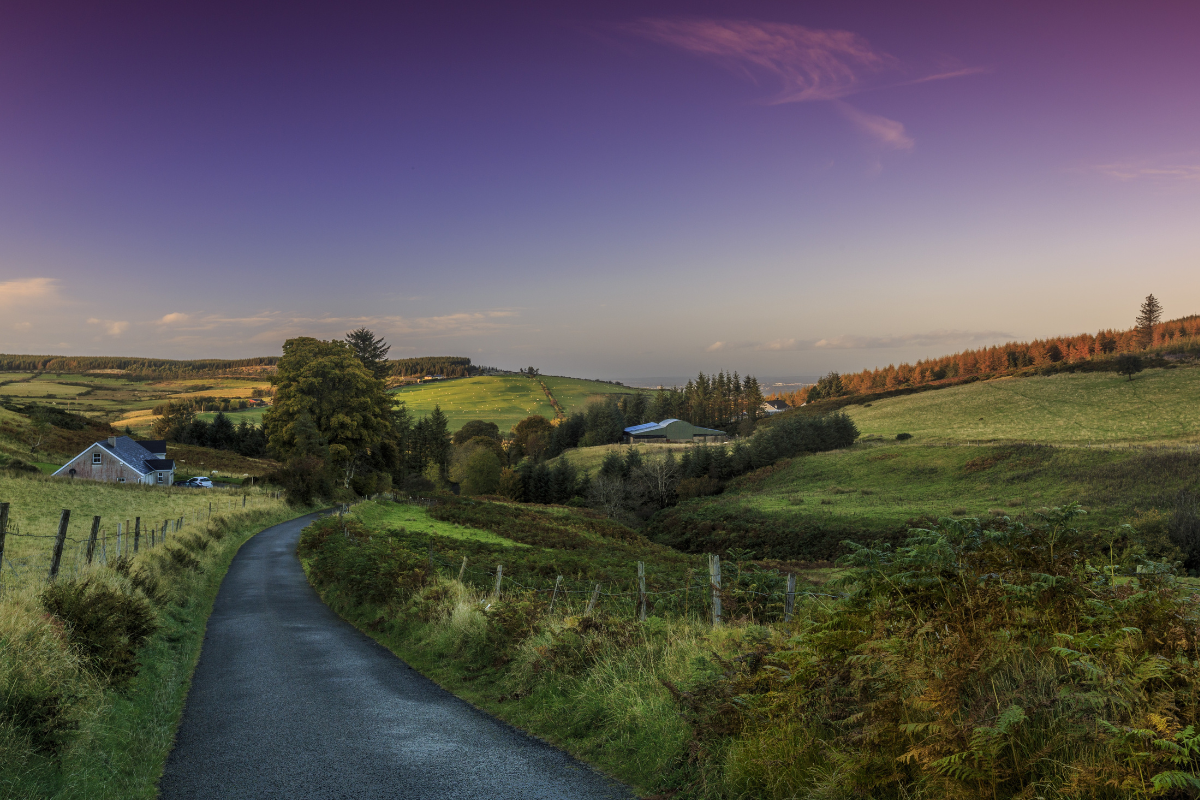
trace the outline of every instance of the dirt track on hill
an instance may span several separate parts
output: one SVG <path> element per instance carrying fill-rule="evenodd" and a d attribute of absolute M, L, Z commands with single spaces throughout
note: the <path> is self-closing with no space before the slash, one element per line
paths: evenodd
<path fill-rule="evenodd" d="M 445 692 L 333 613 L 308 584 L 295 554 L 299 533 L 311 516 L 270 528 L 250 539 L 236 555 L 217 597 L 179 731 L 160 783 L 161 798 L 407 798 L 436 799 L 633 798 L 634 793 L 563 753 L 512 728 Z"/>

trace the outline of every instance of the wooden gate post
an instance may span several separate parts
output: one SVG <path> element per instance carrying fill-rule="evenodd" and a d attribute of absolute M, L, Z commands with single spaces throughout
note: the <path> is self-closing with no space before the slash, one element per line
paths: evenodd
<path fill-rule="evenodd" d="M 9 513 L 10 504 L 6 502 L 0 504 L 0 570 L 2 570 L 3 562 L 4 545 L 6 536 L 7 524 Z"/>
<path fill-rule="evenodd" d="M 591 616 L 593 612 L 601 590 L 601 584 L 597 582 L 586 609 L 585 616 Z"/>
<path fill-rule="evenodd" d="M 89 566 L 92 563 L 95 551 L 101 520 L 101 516 L 94 516 L 92 526 L 89 537 L 86 552 L 86 562 Z"/>
<path fill-rule="evenodd" d="M 497 567 L 494 594 L 494 598 L 497 602 L 500 599 L 502 578 L 502 564 L 498 564 Z"/>
<path fill-rule="evenodd" d="M 639 592 L 639 619 L 642 623 L 646 621 L 647 611 L 646 607 L 647 599 L 645 585 L 645 571 L 644 562 L 640 561 L 637 564 Z"/>
<path fill-rule="evenodd" d="M 64 509 L 61 515 L 57 534 L 54 545 L 49 575 L 49 580 L 53 582 L 58 574 L 70 516 L 70 510 Z"/>
<path fill-rule="evenodd" d="M 795 599 L 796 576 L 793 574 L 788 574 L 787 579 L 787 590 L 785 604 L 785 611 L 784 622 L 790 622 L 792 618 L 794 609 Z"/>
<path fill-rule="evenodd" d="M 719 555 L 711 554 L 709 558 L 710 582 L 712 601 L 712 623 L 714 627 L 721 625 L 722 612 L 721 603 L 721 583 L 720 562 Z"/>
<path fill-rule="evenodd" d="M 559 587 L 562 581 L 562 576 L 558 574 L 552 594 L 552 598 L 549 606 L 548 615 L 552 615 Z"/>

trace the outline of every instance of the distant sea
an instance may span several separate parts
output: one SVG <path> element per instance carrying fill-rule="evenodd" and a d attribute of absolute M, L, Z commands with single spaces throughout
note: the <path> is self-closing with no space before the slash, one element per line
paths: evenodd
<path fill-rule="evenodd" d="M 765 395 L 774 392 L 788 392 L 795 391 L 802 387 L 816 383 L 820 376 L 816 375 L 801 375 L 797 376 L 755 376 Z M 660 386 L 667 388 L 685 386 L 689 380 L 694 380 L 696 376 L 686 376 L 619 377 L 614 379 L 627 386 L 633 387 L 654 389 Z"/>

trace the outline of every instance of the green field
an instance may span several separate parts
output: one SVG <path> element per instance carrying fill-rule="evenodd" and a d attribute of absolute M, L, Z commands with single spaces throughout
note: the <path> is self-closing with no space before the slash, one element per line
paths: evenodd
<path fill-rule="evenodd" d="M 235 426 L 240 424 L 244 421 L 252 425 L 261 425 L 263 414 L 269 409 L 261 408 L 251 408 L 239 410 L 233 410 L 224 413 Z M 216 417 L 218 412 L 204 412 L 196 415 L 197 418 L 211 423 Z"/>
<path fill-rule="evenodd" d="M 519 376 L 481 376 L 401 387 L 392 392 L 398 401 L 403 401 L 414 418 L 426 416 L 438 405 L 448 418 L 451 431 L 461 428 L 468 420 L 480 419 L 496 423 L 502 432 L 507 432 L 522 419 L 537 414 L 553 420 L 555 411 L 539 384 L 531 379 Z M 543 378 L 567 414 L 585 405 L 589 399 L 606 394 L 632 392 L 628 388 L 602 382 L 565 378 Z"/>
<path fill-rule="evenodd" d="M 1200 369 L 1182 367 L 1173 369 L 1152 369 L 1139 374 L 1131 381 L 1114 373 L 1100 372 L 992 380 L 846 407 L 864 436 L 892 437 L 901 432 L 911 433 L 919 441 L 1024 441 L 1049 443 L 1200 442 Z"/>
<path fill-rule="evenodd" d="M 414 533 L 425 533 L 465 542 L 474 542 L 506 548 L 526 548 L 530 546 L 514 541 L 482 529 L 454 524 L 434 519 L 423 506 L 392 503 L 364 503 L 355 507 L 354 516 L 373 529 L 399 527 Z"/>
<path fill-rule="evenodd" d="M 43 571 L 49 562 L 53 541 L 52 537 L 56 532 L 62 510 L 71 510 L 64 564 L 74 564 L 89 532 L 93 515 L 99 515 L 104 533 L 110 538 L 115 536 L 117 525 L 141 516 L 143 526 L 160 526 L 163 520 L 183 516 L 187 519 L 199 519 L 198 515 L 207 514 L 210 501 L 215 513 L 223 509 L 241 511 L 242 488 L 204 490 L 107 483 L 46 477 L 35 474 L 16 476 L 0 473 L 0 502 L 10 502 L 9 530 L 16 534 L 6 537 L 2 570 L 7 585 L 14 574 L 22 581 L 28 577 L 44 578 Z M 260 490 L 248 490 L 247 508 L 280 508 L 281 501 L 272 500 Z"/>

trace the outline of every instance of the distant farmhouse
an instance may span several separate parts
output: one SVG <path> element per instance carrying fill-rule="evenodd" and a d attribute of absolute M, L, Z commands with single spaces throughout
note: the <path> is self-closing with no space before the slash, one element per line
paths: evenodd
<path fill-rule="evenodd" d="M 789 409 L 790 407 L 786 402 L 780 399 L 768 400 L 763 403 L 761 407 L 762 412 L 768 415 L 780 413 Z"/>
<path fill-rule="evenodd" d="M 129 437 L 121 436 L 93 444 L 55 472 L 54 476 L 68 477 L 119 483 L 134 483 L 169 486 L 173 483 L 175 466 L 174 461 L 166 458 L 166 442 L 161 440 L 149 441 L 136 441 Z"/>
<path fill-rule="evenodd" d="M 651 422 L 629 427 L 624 429 L 624 441 L 629 444 L 638 443 L 661 443 L 724 442 L 728 435 L 723 431 L 699 427 L 678 419 L 667 419 L 660 422 Z"/>

